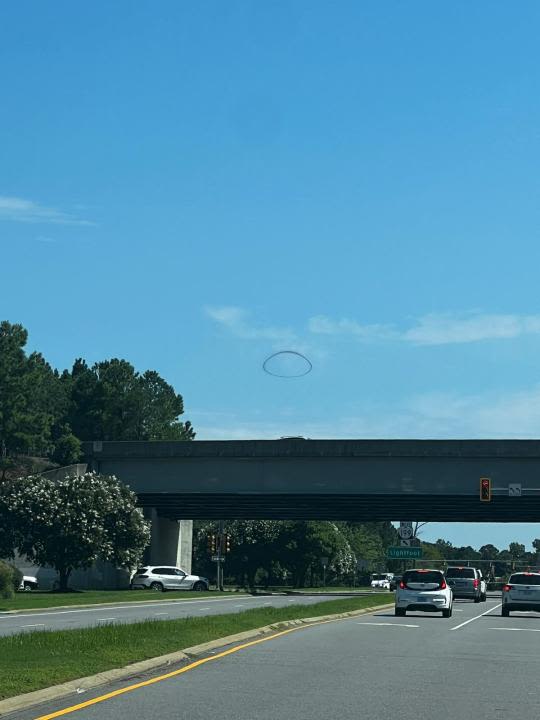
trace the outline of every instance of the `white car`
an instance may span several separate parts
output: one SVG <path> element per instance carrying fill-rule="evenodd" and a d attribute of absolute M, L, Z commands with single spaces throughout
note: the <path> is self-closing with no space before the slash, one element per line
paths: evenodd
<path fill-rule="evenodd" d="M 23 576 L 23 577 L 19 586 L 19 590 L 28 591 L 38 589 L 39 584 L 37 578 L 33 576 Z"/>
<path fill-rule="evenodd" d="M 407 611 L 442 612 L 443 617 L 448 618 L 452 616 L 453 596 L 451 588 L 447 585 L 444 575 L 440 570 L 420 569 L 407 570 L 396 589 L 395 600 L 395 616 L 405 616 Z"/>
<path fill-rule="evenodd" d="M 145 566 L 136 571 L 131 581 L 131 585 L 132 589 L 150 589 L 155 591 L 174 590 L 183 590 L 206 591 L 209 589 L 209 582 L 207 578 L 189 574 L 180 568 L 173 566 Z"/>
<path fill-rule="evenodd" d="M 533 611 L 540 612 L 540 573 L 526 572 L 519 572 L 511 575 L 507 584 L 502 587 L 502 599 L 501 616 L 508 617 L 511 611 Z"/>
<path fill-rule="evenodd" d="M 384 574 L 375 574 L 371 576 L 371 588 L 380 588 L 388 590 L 390 589 L 390 582 L 393 578 L 393 574 L 388 573 Z"/>

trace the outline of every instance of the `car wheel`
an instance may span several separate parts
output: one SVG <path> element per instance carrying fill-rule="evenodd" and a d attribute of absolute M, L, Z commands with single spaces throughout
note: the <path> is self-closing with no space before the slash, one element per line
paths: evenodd
<path fill-rule="evenodd" d="M 27 583 L 25 583 L 23 587 L 24 591 L 26 591 L 27 592 L 32 590 L 33 588 L 31 584 Z"/>
<path fill-rule="evenodd" d="M 150 589 L 157 592 L 163 592 L 164 590 L 164 586 L 159 582 L 152 582 L 150 586 Z"/>
<path fill-rule="evenodd" d="M 396 607 L 395 610 L 395 616 L 402 617 L 406 616 L 406 609 Z"/>
<path fill-rule="evenodd" d="M 448 618 L 452 617 L 452 606 L 449 606 L 451 607 L 442 610 L 442 614 L 443 618 Z"/>
<path fill-rule="evenodd" d="M 486 602 L 487 598 L 487 594 L 483 594 L 481 600 L 482 598 L 482 602 Z"/>
<path fill-rule="evenodd" d="M 481 601 L 481 596 L 479 595 L 474 597 L 474 603 L 480 603 Z"/>
<path fill-rule="evenodd" d="M 502 607 L 501 610 L 501 616 L 504 617 L 509 617 L 510 613 L 510 611 L 506 608 Z"/>
<path fill-rule="evenodd" d="M 192 588 L 192 590 L 201 592 L 202 591 L 207 591 L 207 587 L 204 582 L 198 581 L 196 582 L 195 582 Z"/>

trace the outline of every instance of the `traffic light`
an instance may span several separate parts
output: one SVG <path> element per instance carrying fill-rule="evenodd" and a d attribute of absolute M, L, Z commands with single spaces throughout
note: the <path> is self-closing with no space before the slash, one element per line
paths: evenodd
<path fill-rule="evenodd" d="M 491 479 L 485 477 L 480 479 L 480 501 L 487 502 L 491 501 Z"/>
<path fill-rule="evenodd" d="M 209 553 L 211 554 L 215 554 L 216 550 L 216 541 L 217 539 L 215 534 L 209 534 L 207 537 L 207 548 Z"/>
<path fill-rule="evenodd" d="M 225 534 L 224 539 L 224 552 L 228 554 L 231 550 L 231 537 L 229 534 Z"/>

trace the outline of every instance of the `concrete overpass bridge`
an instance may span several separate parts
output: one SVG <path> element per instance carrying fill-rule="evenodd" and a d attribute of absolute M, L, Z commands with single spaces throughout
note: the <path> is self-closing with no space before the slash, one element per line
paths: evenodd
<path fill-rule="evenodd" d="M 540 522 L 540 440 L 308 440 L 292 438 L 280 440 L 165 442 L 93 442 L 83 444 L 84 459 L 92 469 L 119 477 L 135 491 L 142 507 L 155 508 L 160 516 L 172 519 L 353 519 L 363 521 L 388 520 Z M 479 481 L 481 477 L 492 478 L 492 502 L 479 502 Z"/>
<path fill-rule="evenodd" d="M 540 522 L 540 440 L 308 440 L 291 438 L 279 440 L 163 442 L 88 442 L 83 444 L 84 459 L 90 469 L 117 476 L 134 490 L 147 516 L 152 518 L 152 541 L 147 561 L 191 567 L 192 519 L 339 519 L 365 521 L 396 520 L 499 522 Z M 490 477 L 493 497 L 489 503 L 479 500 L 480 477 Z"/>

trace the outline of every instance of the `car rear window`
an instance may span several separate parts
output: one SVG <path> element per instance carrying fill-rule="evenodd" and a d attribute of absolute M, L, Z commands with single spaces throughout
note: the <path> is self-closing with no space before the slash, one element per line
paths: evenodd
<path fill-rule="evenodd" d="M 461 568 L 455 567 L 457 568 L 448 568 L 445 574 L 447 578 L 470 578 L 475 579 L 475 572 L 474 568 Z"/>
<path fill-rule="evenodd" d="M 436 571 L 410 571 L 405 573 L 403 577 L 403 581 L 405 584 L 414 583 L 432 583 L 441 584 L 443 577 L 441 573 Z"/>
<path fill-rule="evenodd" d="M 141 575 L 146 573 L 148 569 L 149 568 L 144 567 L 142 568 L 138 568 L 136 572 L 136 575 Z"/>
<path fill-rule="evenodd" d="M 509 584 L 514 585 L 540 585 L 540 575 L 536 574 L 526 575 L 528 574 L 518 574 L 510 576 Z"/>

